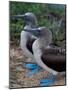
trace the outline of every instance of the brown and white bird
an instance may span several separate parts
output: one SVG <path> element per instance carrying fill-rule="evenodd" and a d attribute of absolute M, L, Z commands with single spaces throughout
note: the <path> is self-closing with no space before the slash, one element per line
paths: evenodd
<path fill-rule="evenodd" d="M 65 73 L 66 69 L 66 59 L 65 48 L 63 48 L 53 45 L 51 45 L 52 41 L 52 34 L 50 30 L 49 30 L 45 27 L 38 27 L 40 28 L 36 28 L 33 30 L 28 30 L 30 31 L 26 30 L 24 31 L 28 32 L 32 33 L 31 34 L 36 36 L 37 38 L 34 42 L 32 46 L 33 52 L 33 54 L 38 65 L 40 66 L 45 70 L 46 70 L 54 75 L 58 75 L 60 72 L 61 75 Z"/>

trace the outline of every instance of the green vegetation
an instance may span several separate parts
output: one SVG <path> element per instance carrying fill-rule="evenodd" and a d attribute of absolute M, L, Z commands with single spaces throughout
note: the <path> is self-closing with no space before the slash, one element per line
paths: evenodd
<path fill-rule="evenodd" d="M 10 15 L 24 14 L 24 13 L 28 12 L 32 12 L 37 16 L 38 20 L 39 26 L 44 26 L 48 28 L 52 31 L 53 35 L 53 41 L 56 45 L 58 41 L 59 43 L 60 41 L 65 40 L 65 27 L 66 29 L 65 21 L 66 23 L 65 18 L 66 11 L 65 13 L 66 6 L 64 5 L 62 5 L 58 4 L 60 5 L 56 4 L 45 4 L 41 3 L 43 4 L 37 3 L 32 3 L 18 2 L 10 2 Z M 10 17 L 10 40 L 15 41 L 19 41 L 20 39 L 20 34 L 23 29 L 24 23 L 23 25 L 23 20 L 19 19 L 17 20 L 12 20 Z"/>

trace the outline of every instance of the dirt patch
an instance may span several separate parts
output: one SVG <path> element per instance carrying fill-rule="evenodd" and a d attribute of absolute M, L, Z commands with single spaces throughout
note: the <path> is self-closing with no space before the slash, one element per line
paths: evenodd
<path fill-rule="evenodd" d="M 40 80 L 44 78 L 47 78 L 50 73 L 42 69 L 42 70 L 37 73 L 30 76 L 25 75 L 29 72 L 31 71 L 29 69 L 24 67 L 24 64 L 29 62 L 26 61 L 27 57 L 23 54 L 23 52 L 20 47 L 13 46 L 15 47 L 10 48 L 10 58 L 9 65 L 10 63 L 9 67 L 10 65 L 10 69 L 9 73 L 10 71 L 9 82 L 9 87 L 12 88 L 18 88 L 27 87 L 31 87 L 40 86 Z M 57 77 L 56 81 L 52 84 L 49 86 L 61 85 L 65 85 L 65 77 L 61 77 L 61 78 L 58 79 Z"/>

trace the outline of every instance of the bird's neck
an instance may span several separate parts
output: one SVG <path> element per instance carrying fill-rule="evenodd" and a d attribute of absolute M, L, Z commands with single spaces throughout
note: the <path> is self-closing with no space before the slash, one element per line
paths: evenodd
<path fill-rule="evenodd" d="M 37 25 L 33 25 L 32 23 L 31 27 L 33 28 L 37 28 L 39 26 Z"/>
<path fill-rule="evenodd" d="M 43 36 L 42 36 L 38 38 L 39 46 L 45 48 L 47 48 L 50 44 L 52 41 L 50 38 Z"/>
<path fill-rule="evenodd" d="M 25 24 L 24 29 L 30 30 L 31 28 L 31 26 L 30 25 L 26 25 Z"/>
<path fill-rule="evenodd" d="M 37 28 L 39 26 L 31 24 L 26 24 L 24 28 L 25 29 L 29 30 L 30 29 Z"/>

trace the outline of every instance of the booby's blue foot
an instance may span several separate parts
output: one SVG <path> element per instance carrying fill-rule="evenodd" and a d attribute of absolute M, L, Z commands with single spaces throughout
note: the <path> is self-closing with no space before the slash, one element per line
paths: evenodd
<path fill-rule="evenodd" d="M 31 63 L 27 63 L 23 66 L 26 68 L 31 70 L 35 69 L 39 67 L 37 64 Z"/>
<path fill-rule="evenodd" d="M 26 76 L 31 76 L 39 72 L 38 69 L 33 69 L 35 70 L 29 70 L 31 71 L 27 72 Z"/>
<path fill-rule="evenodd" d="M 41 67 L 40 67 L 36 64 L 32 63 L 29 63 L 25 64 L 24 68 L 25 67 L 30 70 L 30 72 L 29 70 L 26 74 L 26 76 L 30 76 L 35 74 L 39 72 L 41 69 L 42 71 Z"/>
<path fill-rule="evenodd" d="M 40 81 L 40 86 L 49 86 L 53 84 L 56 80 L 56 76 L 55 76 L 51 74 L 48 76 L 46 76 L 48 77 L 41 80 Z"/>

